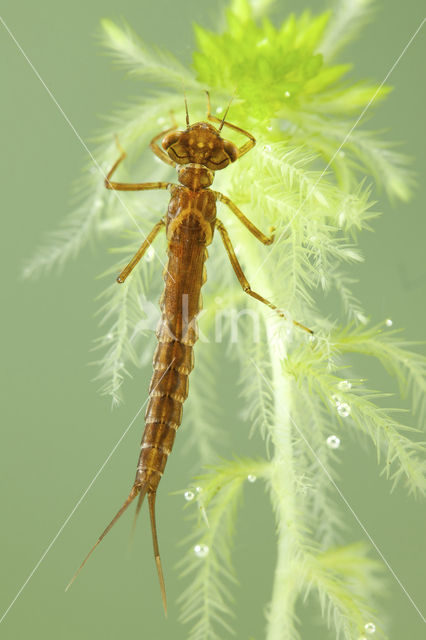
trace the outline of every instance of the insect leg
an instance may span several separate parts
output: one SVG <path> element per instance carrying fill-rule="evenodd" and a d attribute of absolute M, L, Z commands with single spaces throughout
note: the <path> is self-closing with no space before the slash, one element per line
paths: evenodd
<path fill-rule="evenodd" d="M 220 220 L 216 219 L 215 225 L 219 231 L 220 234 L 232 266 L 237 277 L 245 293 L 268 306 L 270 308 L 277 312 L 280 317 L 286 318 L 285 314 L 268 300 L 259 294 L 252 290 L 246 278 L 236 255 L 226 228 Z M 298 327 L 313 335 L 313 331 L 302 324 L 293 320 L 293 324 Z"/>
<path fill-rule="evenodd" d="M 261 242 L 266 245 L 272 244 L 275 235 L 267 236 L 260 231 L 243 213 L 228 197 L 220 193 L 215 191 L 215 194 L 218 200 L 226 204 L 248 230 Z"/>
<path fill-rule="evenodd" d="M 119 150 L 121 152 L 119 157 L 108 173 L 104 181 L 105 187 L 111 190 L 134 191 L 158 189 L 167 189 L 170 184 L 166 182 L 156 182 L 134 183 L 129 183 L 115 182 L 110 180 L 113 174 L 124 159 L 127 154 L 121 146 L 117 137 L 116 139 L 116 143 Z"/>
<path fill-rule="evenodd" d="M 239 148 L 239 157 L 241 157 L 255 146 L 256 140 L 252 134 L 245 130 L 235 125 L 225 121 L 222 125 L 228 127 L 235 131 L 236 131 L 249 138 L 247 142 Z M 210 97 L 209 92 L 206 92 L 207 96 L 207 118 L 211 121 L 221 123 L 222 121 L 221 119 L 211 114 Z"/>
<path fill-rule="evenodd" d="M 158 157 L 164 162 L 174 167 L 177 165 L 159 145 L 157 141 L 171 131 L 175 130 L 178 128 L 172 113 L 173 126 L 163 131 L 158 134 L 152 139 L 150 143 L 150 147 L 154 154 Z"/>
<path fill-rule="evenodd" d="M 165 226 L 165 222 L 162 218 L 159 222 L 157 222 L 142 244 L 141 246 L 129 263 L 122 271 L 117 278 L 117 283 L 123 283 L 128 276 L 142 257 L 148 248 L 149 248 L 161 229 Z"/>

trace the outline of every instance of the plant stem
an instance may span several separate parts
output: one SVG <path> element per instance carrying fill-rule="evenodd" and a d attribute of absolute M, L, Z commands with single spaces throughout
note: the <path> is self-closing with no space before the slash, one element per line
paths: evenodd
<path fill-rule="evenodd" d="M 295 637 L 296 632 L 292 622 L 295 618 L 294 609 L 298 590 L 295 581 L 300 553 L 300 545 L 297 539 L 298 521 L 298 512 L 296 503 L 297 487 L 293 457 L 292 431 L 290 419 L 291 401 L 291 386 L 289 380 L 283 375 L 281 362 L 283 356 L 282 349 L 285 345 L 283 339 L 279 340 L 281 351 L 277 349 L 276 320 L 268 317 L 266 323 L 272 370 L 272 383 L 274 391 L 274 424 L 270 425 L 274 450 L 272 469 L 270 480 L 271 499 L 275 510 L 277 525 L 277 560 L 272 595 L 269 607 L 266 640 L 288 640 Z"/>

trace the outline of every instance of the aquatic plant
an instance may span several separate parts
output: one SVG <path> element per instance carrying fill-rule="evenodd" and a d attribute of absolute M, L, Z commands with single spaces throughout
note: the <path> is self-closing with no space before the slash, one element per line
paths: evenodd
<path fill-rule="evenodd" d="M 121 178 L 159 180 L 169 177 L 170 168 L 153 163 L 147 145 L 154 134 L 168 126 L 170 110 L 184 127 L 182 86 L 189 98 L 191 121 L 205 119 L 205 88 L 210 90 L 219 115 L 234 94 L 228 118 L 254 134 L 258 144 L 248 155 L 216 177 L 215 187 L 230 196 L 260 229 L 276 228 L 272 247 L 261 246 L 236 220 L 228 223 L 234 244 L 245 248 L 238 254 L 252 287 L 316 332 L 313 340 L 246 296 L 223 258 L 222 247 L 213 248 L 208 266 L 210 285 L 203 290 L 206 313 L 199 324 L 206 339 L 197 353 L 197 370 L 191 381 L 192 402 L 185 410 L 185 429 L 189 431 L 200 461 L 199 494 L 188 492 L 188 501 L 197 499 L 202 507 L 182 562 L 184 576 L 191 576 L 181 597 L 181 620 L 188 625 L 188 640 L 221 640 L 233 627 L 233 584 L 235 580 L 232 558 L 236 511 L 246 482 L 264 481 L 276 519 L 277 557 L 265 637 L 269 640 L 293 640 L 299 637 L 296 604 L 314 596 L 319 602 L 325 624 L 333 630 L 333 637 L 353 640 L 367 631 L 382 639 L 387 635 L 376 608 L 383 577 L 380 564 L 366 544 L 345 544 L 342 527 L 346 514 L 336 505 L 336 455 L 342 438 L 365 437 L 377 451 L 378 464 L 393 486 L 400 481 L 414 494 L 425 493 L 424 449 L 413 430 L 396 418 L 392 407 L 383 408 L 383 393 L 369 389 L 366 381 L 349 372 L 347 354 L 362 354 L 378 360 L 399 381 L 401 393 L 411 393 L 420 424 L 425 414 L 426 360 L 387 323 L 370 326 L 361 304 L 352 293 L 353 281 L 344 269 L 362 259 L 356 244 L 356 233 L 369 229 L 378 214 L 370 197 L 373 180 L 391 199 L 408 200 L 413 183 L 406 158 L 375 133 L 354 124 L 365 108 L 376 108 L 390 90 L 385 86 L 346 80 L 351 65 L 336 62 L 344 46 L 355 37 L 372 9 L 370 0 L 346 0 L 330 11 L 314 17 L 310 12 L 289 16 L 277 27 L 266 16 L 272 1 L 232 0 L 222 33 L 195 26 L 197 47 L 189 70 L 170 54 L 148 48 L 129 27 L 103 21 L 103 41 L 118 62 L 134 75 L 157 85 L 156 91 L 112 115 L 95 154 L 99 166 L 85 172 L 83 199 L 71 216 L 25 268 L 28 277 L 62 265 L 91 239 L 105 235 L 111 243 L 126 232 L 126 245 L 117 250 L 123 255 L 108 275 L 116 274 L 163 212 L 156 194 L 128 194 L 115 197 L 105 191 L 97 169 L 104 173 L 118 156 L 113 134 L 117 134 L 129 157 L 120 169 Z M 158 258 L 154 247 L 123 286 L 112 285 L 104 292 L 101 312 L 104 335 L 98 339 L 102 391 L 120 402 L 126 373 L 143 361 L 141 342 L 154 344 L 155 310 L 149 301 L 159 296 Z M 233 353 L 240 365 L 246 424 L 260 432 L 265 441 L 264 456 L 253 460 L 238 455 L 220 463 L 215 456 L 215 434 L 206 416 L 212 416 L 218 403 L 212 370 L 216 324 L 213 309 L 252 310 L 261 321 L 257 339 L 240 329 Z M 318 298 L 334 290 L 343 302 L 342 318 L 333 322 L 318 311 Z M 140 156 L 149 162 L 144 174 Z"/>

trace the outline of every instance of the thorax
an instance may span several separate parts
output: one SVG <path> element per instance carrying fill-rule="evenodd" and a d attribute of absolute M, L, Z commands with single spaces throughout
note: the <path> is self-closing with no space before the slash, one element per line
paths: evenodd
<path fill-rule="evenodd" d="M 216 194 L 206 186 L 200 186 L 206 182 L 206 172 L 208 172 L 208 185 L 212 182 L 212 172 L 201 165 L 184 165 L 179 172 L 179 179 L 181 184 L 171 186 L 171 197 L 168 209 L 167 220 L 167 237 L 169 241 L 178 239 L 184 236 L 188 239 L 208 245 L 212 240 L 216 215 Z"/>

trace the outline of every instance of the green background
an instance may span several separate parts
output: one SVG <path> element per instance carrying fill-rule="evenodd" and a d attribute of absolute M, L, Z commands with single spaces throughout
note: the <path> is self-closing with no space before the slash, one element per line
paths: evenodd
<path fill-rule="evenodd" d="M 95 277 L 112 263 L 105 244 L 86 250 L 61 273 L 31 283 L 20 280 L 22 265 L 41 242 L 44 231 L 55 229 L 70 209 L 70 186 L 87 160 L 87 153 L 4 28 L 0 26 L 1 93 L 2 259 L 2 338 L 1 539 L 0 611 L 7 608 L 145 398 L 150 373 L 149 366 L 125 383 L 125 403 L 112 413 L 108 399 L 100 396 L 94 381 L 92 341 L 98 334 L 95 298 L 106 285 Z M 145 514 L 133 547 L 129 543 L 130 517 L 120 523 L 91 560 L 78 581 L 66 595 L 63 589 L 80 561 L 131 486 L 142 424 L 138 419 L 21 594 L 0 627 L 0 635 L 8 640 L 39 639 L 186 638 L 188 630 L 177 623 L 176 597 L 184 586 L 175 567 L 183 550 L 177 543 L 190 531 L 180 496 L 170 494 L 188 484 L 195 462 L 177 442 L 161 487 L 158 514 L 170 609 L 168 620 L 163 617 Z M 85 142 L 102 126 L 101 117 L 131 96 L 144 95 L 145 82 L 124 77 L 102 53 L 94 37 L 101 17 L 125 18 L 146 42 L 165 47 L 187 63 L 193 47 L 191 21 L 213 26 L 225 2 L 121 0 L 15 2 L 3 0 L 1 15 Z M 420 183 L 411 203 L 391 206 L 381 194 L 377 196 L 383 216 L 374 223 L 375 232 L 359 238 L 366 261 L 351 272 L 360 282 L 356 290 L 374 324 L 389 316 L 409 340 L 425 339 L 426 281 L 424 200 L 425 196 L 425 27 L 389 78 L 395 90 L 370 119 L 369 127 L 389 130 L 386 138 L 403 142 L 403 150 L 414 157 Z M 424 572 L 425 509 L 399 488 L 390 496 L 388 483 L 379 475 L 373 452 L 349 442 L 341 447 L 340 488 L 420 609 L 425 609 Z M 235 607 L 238 638 L 264 638 L 264 609 L 270 595 L 274 556 L 273 519 L 260 482 L 247 487 L 237 530 L 235 561 L 240 582 Z M 344 51 L 341 59 L 357 63 L 352 77 L 382 80 L 423 18 L 419 0 L 386 0 L 359 40 Z M 385 603 L 392 640 L 425 638 L 423 621 L 390 573 Z M 237 434 L 230 453 L 263 453 L 258 439 L 247 443 L 247 428 L 238 417 L 234 368 L 218 346 L 218 359 L 223 359 L 221 415 Z M 361 376 L 369 379 L 372 387 L 395 390 L 395 386 L 378 366 L 362 362 Z M 316 626 L 316 611 L 309 616 L 302 615 L 304 640 L 332 638 L 330 633 Z M 323 2 L 282 2 L 282 17 L 292 8 L 322 10 Z M 350 514 L 346 512 L 347 541 L 366 538 Z"/>

